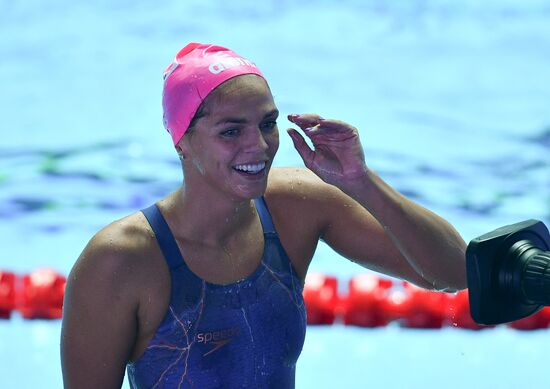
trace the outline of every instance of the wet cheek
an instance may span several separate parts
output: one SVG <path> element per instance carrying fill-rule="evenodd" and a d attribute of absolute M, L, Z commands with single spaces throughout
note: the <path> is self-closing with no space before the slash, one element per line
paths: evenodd
<path fill-rule="evenodd" d="M 220 184 L 223 182 L 225 186 L 232 186 L 232 182 L 231 181 L 233 177 L 230 173 L 227 172 L 228 169 L 232 171 L 232 169 L 229 163 L 220 162 L 216 162 L 215 167 L 217 174 L 218 179 Z"/>
<path fill-rule="evenodd" d="M 205 174 L 205 170 L 202 164 L 199 160 L 195 159 L 192 160 L 193 165 L 194 165 L 201 175 L 203 175 Z"/>
<path fill-rule="evenodd" d="M 270 147 L 271 153 L 273 156 L 275 155 L 279 147 L 279 145 L 278 136 L 277 139 L 274 141 L 270 143 Z"/>
<path fill-rule="evenodd" d="M 216 170 L 220 170 L 225 169 L 231 164 L 227 163 L 221 162 L 216 162 L 215 165 Z"/>

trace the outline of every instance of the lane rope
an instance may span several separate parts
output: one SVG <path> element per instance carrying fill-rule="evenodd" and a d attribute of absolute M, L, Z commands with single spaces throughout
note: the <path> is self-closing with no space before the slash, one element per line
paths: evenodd
<path fill-rule="evenodd" d="M 349 279 L 345 290 L 339 287 L 339 280 L 334 276 L 317 273 L 308 273 L 303 292 L 306 307 L 308 325 L 325 325 L 340 324 L 370 328 L 396 325 L 407 328 L 423 328 L 434 329 L 449 327 L 477 330 L 495 327 L 478 325 L 471 319 L 467 290 L 456 293 L 448 293 L 425 290 L 403 281 L 381 277 L 371 274 L 358 274 Z M 52 320 L 61 318 L 66 276 L 50 268 L 42 268 L 23 275 L 0 270 L 0 319 L 10 319 L 13 314 L 18 314 L 25 319 L 41 319 Z M 506 326 L 520 330 L 546 329 L 550 327 L 550 307 L 546 307 L 529 317 L 506 324 Z"/>

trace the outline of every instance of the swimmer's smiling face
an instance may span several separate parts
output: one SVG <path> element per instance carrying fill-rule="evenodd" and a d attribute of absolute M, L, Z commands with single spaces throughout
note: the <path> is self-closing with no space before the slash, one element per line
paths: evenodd
<path fill-rule="evenodd" d="M 238 200 L 260 197 L 266 190 L 268 173 L 279 145 L 278 130 L 276 121 L 279 113 L 265 79 L 255 75 L 242 75 L 228 80 L 210 94 L 204 101 L 201 117 L 196 120 L 177 146 L 178 152 L 185 157 L 184 164 L 186 185 L 205 185 L 222 191 L 234 199 Z"/>

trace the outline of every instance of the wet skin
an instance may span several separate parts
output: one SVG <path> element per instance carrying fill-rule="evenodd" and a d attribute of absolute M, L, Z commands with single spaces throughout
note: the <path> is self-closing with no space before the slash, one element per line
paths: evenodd
<path fill-rule="evenodd" d="M 233 283 L 254 272 L 260 262 L 264 244 L 261 225 L 251 199 L 264 195 L 282 244 L 303 282 L 319 239 L 323 240 L 341 255 L 371 269 L 412 282 L 422 287 L 460 289 L 465 287 L 464 241 L 446 221 L 402 196 L 366 167 L 357 129 L 346 123 L 335 120 L 323 120 L 317 114 L 290 115 L 289 120 L 298 126 L 314 145 L 309 148 L 298 130 L 290 129 L 289 133 L 307 168 L 270 168 L 278 147 L 277 110 L 267 84 L 258 76 L 246 75 L 230 80 L 208 96 L 205 102 L 205 114 L 175 147 L 183 159 L 184 185 L 158 202 L 189 268 L 206 281 L 219 284 Z M 62 336 L 62 363 L 66 387 L 121 387 L 126 362 L 138 359 L 146 348 L 167 311 L 170 297 L 170 275 L 151 228 L 139 212 L 109 224 L 93 237 L 74 266 L 69 277 L 65 297 Z"/>
<path fill-rule="evenodd" d="M 179 153 L 184 157 L 185 194 L 193 197 L 197 193 L 211 193 L 224 202 L 241 202 L 260 196 L 265 192 L 269 170 L 279 145 L 279 135 L 276 121 L 279 114 L 270 91 L 264 79 L 254 75 L 246 75 L 229 80 L 206 98 L 206 115 L 198 120 L 191 132 L 186 134 L 176 147 Z M 264 168 L 254 175 L 235 168 L 239 166 L 266 164 Z"/>

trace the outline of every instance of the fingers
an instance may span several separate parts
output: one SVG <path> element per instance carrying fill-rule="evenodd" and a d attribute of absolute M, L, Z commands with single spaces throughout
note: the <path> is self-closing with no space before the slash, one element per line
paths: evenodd
<path fill-rule="evenodd" d="M 316 114 L 292 114 L 288 116 L 288 120 L 300 127 L 303 130 L 313 127 L 317 125 L 324 120 L 322 117 Z"/>
<path fill-rule="evenodd" d="M 313 159 L 314 155 L 314 151 L 310 149 L 310 148 L 300 133 L 294 129 L 288 129 L 287 132 L 290 136 L 293 141 L 295 147 L 298 152 L 304 161 L 305 167 L 309 167 Z"/>
<path fill-rule="evenodd" d="M 332 130 L 343 131 L 348 131 L 356 128 L 345 122 L 338 120 L 336 120 L 326 119 L 321 121 L 318 125 L 320 129 Z"/>
<path fill-rule="evenodd" d="M 297 125 L 305 132 L 308 137 L 328 132 L 335 133 L 347 133 L 357 131 L 354 127 L 342 121 L 325 119 L 316 114 L 293 114 L 288 116 L 289 121 Z"/>

